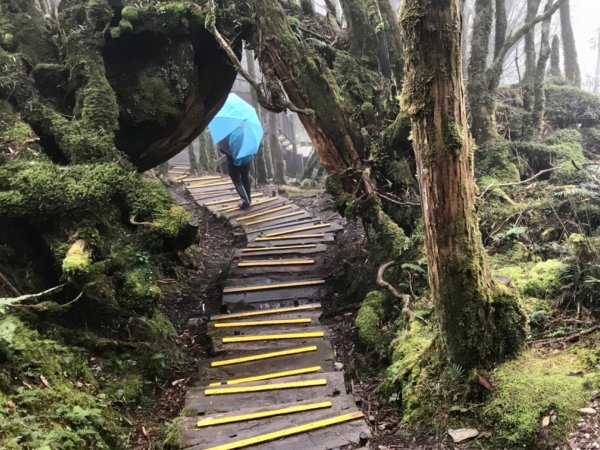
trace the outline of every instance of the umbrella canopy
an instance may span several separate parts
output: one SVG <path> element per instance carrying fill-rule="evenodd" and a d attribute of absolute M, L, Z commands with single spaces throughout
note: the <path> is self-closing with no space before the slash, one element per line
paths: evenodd
<path fill-rule="evenodd" d="M 261 125 L 255 109 L 250 105 L 234 93 L 230 93 L 225 103 L 221 109 L 208 125 L 209 131 L 214 142 L 217 143 L 228 137 L 233 132 L 240 127 L 243 131 L 243 135 L 242 139 L 235 139 L 236 145 L 229 146 L 233 160 L 238 160 L 253 155 L 258 151 L 263 135 L 263 129 Z"/>

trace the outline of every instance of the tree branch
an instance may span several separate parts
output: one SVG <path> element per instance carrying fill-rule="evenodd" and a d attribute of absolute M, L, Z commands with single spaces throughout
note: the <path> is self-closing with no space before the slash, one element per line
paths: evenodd
<path fill-rule="evenodd" d="M 388 289 L 391 294 L 396 298 L 401 300 L 406 301 L 406 295 L 401 294 L 390 284 L 383 279 L 386 270 L 390 267 L 395 264 L 395 261 L 389 261 L 379 267 L 377 274 L 376 282 L 378 286 Z"/>
<path fill-rule="evenodd" d="M 486 187 L 483 193 L 477 198 L 482 199 L 489 190 L 493 187 L 504 187 L 520 185 L 525 184 L 534 180 L 543 174 L 557 170 L 553 167 L 551 168 L 542 170 L 528 179 L 518 182 L 504 183 L 500 184 L 496 183 L 492 183 Z"/>
<path fill-rule="evenodd" d="M 9 306 L 17 303 L 21 303 L 27 301 L 36 300 L 44 297 L 58 291 L 62 290 L 69 283 L 67 282 L 63 283 L 63 284 L 35 294 L 30 294 L 22 295 L 17 297 L 9 298 L 0 298 L 0 311 L 3 306 Z"/>
<path fill-rule="evenodd" d="M 297 107 L 289 101 L 281 99 L 281 105 L 276 105 L 268 101 L 263 91 L 263 87 L 262 83 L 258 83 L 243 67 L 240 61 L 228 42 L 216 28 L 216 8 L 214 0 L 208 0 L 209 12 L 206 16 L 205 27 L 215 38 L 221 47 L 226 53 L 236 70 L 253 88 L 256 92 L 259 103 L 265 108 L 274 112 L 280 112 L 286 109 L 301 114 L 309 114 L 305 110 Z M 200 5 L 191 4 L 191 6 L 201 11 Z"/>
<path fill-rule="evenodd" d="M 488 69 L 489 74 L 502 68 L 506 55 L 514 45 L 518 43 L 530 30 L 533 27 L 540 22 L 545 20 L 556 12 L 560 6 L 565 0 L 558 0 L 555 4 L 542 14 L 536 17 L 532 20 L 526 23 L 520 28 L 506 39 L 503 45 L 498 52 L 492 64 Z"/>

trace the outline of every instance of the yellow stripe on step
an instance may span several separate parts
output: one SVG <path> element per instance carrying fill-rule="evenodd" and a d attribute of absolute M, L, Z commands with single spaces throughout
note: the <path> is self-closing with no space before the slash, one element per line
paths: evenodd
<path fill-rule="evenodd" d="M 287 437 L 335 425 L 360 419 L 364 417 L 362 412 L 355 412 L 346 414 L 308 423 L 303 425 L 287 428 L 277 431 L 260 435 L 230 443 L 219 445 L 204 450 L 233 450 L 272 441 L 278 439 Z"/>
<path fill-rule="evenodd" d="M 264 310 L 250 311 L 238 313 L 225 314 L 215 315 L 210 317 L 211 321 L 226 320 L 240 318 L 254 317 L 264 315 L 279 314 L 288 313 L 292 313 L 311 310 L 318 309 L 321 307 L 321 304 L 318 303 L 314 304 L 306 305 L 284 308 L 268 309 Z"/>
<path fill-rule="evenodd" d="M 280 283 L 268 285 L 259 285 L 239 287 L 234 287 L 222 289 L 224 294 L 231 293 L 253 292 L 256 291 L 277 289 L 309 286 L 325 284 L 325 280 L 307 280 L 309 281 L 294 282 L 284 283 Z"/>
<path fill-rule="evenodd" d="M 314 380 L 309 380 L 293 382 L 279 383 L 268 384 L 253 386 L 235 387 L 213 388 L 205 389 L 204 393 L 206 396 L 217 395 L 226 395 L 247 393 L 268 391 L 310 387 L 323 386 L 327 385 L 327 379 L 316 379 Z"/>
<path fill-rule="evenodd" d="M 190 182 L 203 181 L 207 182 L 208 181 L 224 180 L 228 179 L 226 177 L 218 176 L 214 175 L 216 176 L 206 176 L 194 177 L 186 176 L 186 182 Z"/>
<path fill-rule="evenodd" d="M 304 353 L 312 352 L 317 350 L 317 346 L 309 346 L 305 347 L 301 347 L 285 350 L 273 352 L 259 354 L 255 355 L 224 360 L 211 362 L 211 367 L 219 367 L 243 363 L 275 358 L 279 357 L 292 355 Z"/>
<path fill-rule="evenodd" d="M 241 199 L 239 198 L 241 197 L 234 196 L 236 197 L 230 197 L 226 199 L 216 201 L 212 201 L 205 204 L 208 206 L 210 206 L 229 203 L 234 202 Z M 263 196 L 265 194 L 259 193 L 252 195 L 252 199 Z"/>
<path fill-rule="evenodd" d="M 284 205 L 255 213 L 244 216 L 242 216 L 235 219 L 238 221 L 244 221 L 265 215 L 271 214 L 277 212 L 291 208 L 294 205 L 290 204 L 286 204 L 288 205 Z"/>
<path fill-rule="evenodd" d="M 289 260 L 276 260 L 254 261 L 240 262 L 237 267 L 266 267 L 279 266 L 302 265 L 311 265 L 315 263 L 315 259 L 293 259 Z"/>
<path fill-rule="evenodd" d="M 324 402 L 313 403 L 283 408 L 274 409 L 247 414 L 241 415 L 216 418 L 206 418 L 198 421 L 196 425 L 198 427 L 205 427 L 233 423 L 241 422 L 271 417 L 315 410 L 319 409 L 330 408 L 333 402 L 327 401 Z"/>
<path fill-rule="evenodd" d="M 212 191 L 208 191 L 195 193 L 191 193 L 194 198 L 203 197 L 216 194 L 225 193 L 236 190 L 233 186 L 232 188 L 218 190 Z"/>
<path fill-rule="evenodd" d="M 225 322 L 213 324 L 215 328 L 235 328 L 242 327 L 265 326 L 290 325 L 295 324 L 308 324 L 312 323 L 312 318 L 298 318 L 296 319 L 289 319 L 248 321 L 230 322 Z"/>
<path fill-rule="evenodd" d="M 246 222 L 245 225 L 255 225 L 268 222 L 279 220 L 285 218 L 292 217 L 304 214 L 306 212 L 303 210 L 299 210 L 301 211 L 297 211 L 269 218 L 262 219 L 249 222 Z"/>
<path fill-rule="evenodd" d="M 251 207 L 253 207 L 272 202 L 278 199 L 277 197 L 270 197 L 272 198 L 264 199 L 260 200 L 252 203 Z M 224 207 L 219 209 L 219 212 L 233 212 L 242 209 L 238 206 L 231 206 L 229 207 Z"/>
<path fill-rule="evenodd" d="M 246 253 L 253 252 L 265 251 L 286 250 L 295 249 L 312 248 L 316 248 L 318 244 L 302 244 L 298 245 L 279 246 L 265 247 L 258 247 L 246 248 L 242 249 L 242 252 L 248 252 Z"/>
<path fill-rule="evenodd" d="M 218 186 L 232 184 L 232 182 L 227 180 L 220 180 L 218 181 L 210 182 L 194 184 L 187 186 L 187 189 L 194 189 L 208 187 Z"/>
<path fill-rule="evenodd" d="M 220 386 L 224 384 L 228 385 L 232 385 L 241 384 L 249 382 L 261 381 L 270 379 L 301 375 L 311 373 L 315 373 L 321 370 L 321 366 L 313 366 L 304 368 L 281 372 L 272 373 L 259 375 L 251 377 L 228 380 L 225 383 L 219 382 L 212 383 L 208 386 L 213 387 Z"/>
<path fill-rule="evenodd" d="M 273 340 L 301 339 L 316 338 L 320 338 L 324 337 L 324 332 L 306 332 L 304 333 L 285 333 L 279 334 L 257 335 L 238 336 L 230 337 L 225 337 L 221 339 L 224 344 L 231 343 L 239 343 L 260 341 Z"/>
<path fill-rule="evenodd" d="M 276 237 L 285 235 L 297 232 L 312 230 L 317 229 L 329 227 L 332 225 L 328 223 L 326 224 L 320 224 L 304 227 L 300 227 L 283 231 L 270 233 L 266 234 L 265 237 Z"/>
<path fill-rule="evenodd" d="M 254 240 L 257 241 L 268 241 L 285 240 L 304 239 L 308 239 L 323 238 L 325 234 L 321 233 L 316 233 L 318 234 L 312 234 L 292 236 L 269 237 L 258 237 Z"/>

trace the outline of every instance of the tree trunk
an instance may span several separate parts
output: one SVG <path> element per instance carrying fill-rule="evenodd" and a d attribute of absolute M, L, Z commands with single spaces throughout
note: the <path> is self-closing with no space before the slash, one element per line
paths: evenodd
<path fill-rule="evenodd" d="M 570 0 L 564 0 L 560 7 L 560 12 L 561 32 L 563 45 L 565 76 L 565 78 L 577 87 L 581 87 L 581 79 L 580 68 L 578 62 L 577 52 L 570 14 Z"/>
<path fill-rule="evenodd" d="M 600 28 L 598 32 L 598 36 L 596 44 L 598 53 L 597 56 L 597 60 L 594 81 L 593 92 L 598 93 L 600 92 Z"/>
<path fill-rule="evenodd" d="M 336 3 L 334 0 L 325 0 L 326 14 L 328 21 L 333 28 L 337 30 L 340 28 L 340 24 L 338 20 L 338 13 Z"/>
<path fill-rule="evenodd" d="M 471 45 L 471 53 L 468 70 L 468 95 L 471 117 L 471 129 L 476 140 L 479 145 L 493 144 L 497 137 L 495 117 L 495 90 L 491 92 L 487 69 L 487 61 L 494 14 L 494 0 L 477 0 L 475 4 L 475 12 Z"/>
<path fill-rule="evenodd" d="M 255 161 L 256 177 L 257 184 L 267 184 L 267 172 L 264 152 L 264 145 L 261 144 L 257 153 Z M 246 48 L 245 55 L 247 64 L 248 72 L 252 79 L 256 80 L 256 70 L 254 56 L 254 52 Z M 256 110 L 258 115 L 261 116 L 261 108 L 258 102 L 257 94 L 254 88 L 250 86 L 252 101 L 252 105 Z"/>
<path fill-rule="evenodd" d="M 473 9 L 470 7 L 469 3 L 465 1 L 463 4 L 462 19 L 462 49 L 463 47 L 462 57 L 463 75 L 467 78 L 467 71 L 469 60 L 469 53 L 467 50 L 469 47 L 469 32 L 472 18 L 473 14 Z"/>
<path fill-rule="evenodd" d="M 518 351 L 524 339 L 523 320 L 513 299 L 507 296 L 494 298 L 490 273 L 481 239 L 475 208 L 475 185 L 473 167 L 473 146 L 468 129 L 461 63 L 461 25 L 460 20 L 461 0 L 404 0 L 401 19 L 405 49 L 406 75 L 402 98 L 403 110 L 410 114 L 426 237 L 429 283 L 444 343 L 451 360 L 466 368 L 492 362 Z"/>
<path fill-rule="evenodd" d="M 289 99 L 296 107 L 305 110 L 312 107 L 314 114 L 299 114 L 300 119 L 321 157 L 321 162 L 330 173 L 350 167 L 362 167 L 359 152 L 360 139 L 350 124 L 344 112 L 343 98 L 336 94 L 338 87 L 331 81 L 334 77 L 327 65 L 314 57 L 314 51 L 291 29 L 281 5 L 275 0 L 255 0 L 254 11 L 258 28 L 261 32 L 259 36 L 259 60 L 263 74 L 271 74 L 279 80 Z M 275 160 L 276 148 L 270 147 Z"/>
<path fill-rule="evenodd" d="M 507 29 L 507 21 L 506 0 L 495 0 L 495 19 L 496 17 L 495 32 L 494 59 L 498 57 L 506 39 Z"/>
<path fill-rule="evenodd" d="M 374 0 L 342 0 L 340 1 L 345 18 L 347 22 L 348 30 L 347 36 L 350 43 L 350 49 L 352 54 L 358 58 L 367 60 L 372 62 L 376 62 L 378 44 L 373 24 L 371 18 L 375 11 L 370 11 L 374 4 L 368 4 Z"/>
<path fill-rule="evenodd" d="M 188 146 L 187 148 L 189 161 L 190 165 L 190 172 L 193 176 L 194 175 L 198 174 L 199 171 L 198 160 L 195 153 L 195 140 L 193 140 Z"/>
<path fill-rule="evenodd" d="M 270 112 L 268 113 L 269 143 L 273 159 L 273 167 L 274 171 L 273 178 L 273 183 L 281 185 L 285 184 L 285 163 L 282 148 L 278 138 L 278 134 L 277 119 L 274 113 Z"/>
<path fill-rule="evenodd" d="M 540 137 L 542 130 L 542 123 L 545 107 L 545 92 L 544 87 L 547 64 L 550 56 L 550 34 L 551 16 L 542 23 L 542 28 L 539 57 L 534 78 L 534 103 L 530 122 L 531 130 L 524 135 L 530 139 Z M 546 12 L 552 6 L 553 0 L 548 0 L 545 8 Z"/>
<path fill-rule="evenodd" d="M 389 58 L 391 62 L 392 69 L 395 79 L 396 85 L 399 87 L 402 81 L 404 64 L 403 61 L 401 34 L 397 18 L 388 0 L 377 0 L 377 2 L 384 26 L 385 34 L 389 51 Z"/>
<path fill-rule="evenodd" d="M 526 60 L 525 64 L 524 83 L 530 83 L 533 79 L 536 67 L 535 35 L 535 25 L 525 36 L 525 52 Z M 529 22 L 535 18 L 540 7 L 541 0 L 527 0 L 527 12 L 525 22 Z"/>
<path fill-rule="evenodd" d="M 550 72 L 551 76 L 558 77 L 562 76 L 560 65 L 560 41 L 559 36 L 555 35 L 552 40 L 551 50 L 550 65 Z"/>

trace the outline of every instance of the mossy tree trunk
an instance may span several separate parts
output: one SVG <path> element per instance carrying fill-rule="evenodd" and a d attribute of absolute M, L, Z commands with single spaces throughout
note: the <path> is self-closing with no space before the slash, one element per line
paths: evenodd
<path fill-rule="evenodd" d="M 556 34 L 552 40 L 551 48 L 550 65 L 550 75 L 556 77 L 562 77 L 562 72 L 560 66 L 560 39 Z"/>
<path fill-rule="evenodd" d="M 263 74 L 271 75 L 279 80 L 290 101 L 298 108 L 309 112 L 298 116 L 322 158 L 322 163 L 331 173 L 361 164 L 359 155 L 360 139 L 354 129 L 350 125 L 343 109 L 343 99 L 339 94 L 339 89 L 330 68 L 318 56 L 315 50 L 291 28 L 281 4 L 275 0 L 255 0 L 254 5 L 254 13 L 257 27 L 260 31 L 257 44 L 258 57 Z M 274 160 L 276 150 L 271 146 Z"/>
<path fill-rule="evenodd" d="M 255 161 L 255 170 L 257 184 L 267 184 L 267 173 L 265 157 L 265 148 L 264 144 L 261 144 L 257 153 Z M 253 79 L 256 79 L 256 72 L 254 54 L 251 50 L 247 49 L 245 55 L 247 64 L 248 72 Z M 258 101 L 255 89 L 251 89 L 252 106 L 256 109 L 259 116 L 261 115 L 261 108 Z"/>
<path fill-rule="evenodd" d="M 340 2 L 344 16 L 347 22 L 348 30 L 347 34 L 352 54 L 358 58 L 371 61 L 376 61 L 379 44 L 378 44 L 372 17 L 377 15 L 375 0 L 341 0 Z"/>
<path fill-rule="evenodd" d="M 525 134 L 526 138 L 539 138 L 542 131 L 542 125 L 545 107 L 545 94 L 544 85 L 546 77 L 546 72 L 549 56 L 550 58 L 550 34 L 551 16 L 542 22 L 542 29 L 541 36 L 539 57 L 534 77 L 533 86 L 534 102 L 531 115 L 530 130 Z M 545 8 L 546 12 L 552 6 L 553 0 L 548 0 Z"/>
<path fill-rule="evenodd" d="M 594 79 L 593 92 L 597 93 L 600 92 L 600 29 L 599 29 L 597 38 L 596 42 L 597 52 L 598 52 L 597 57 L 595 73 Z"/>
<path fill-rule="evenodd" d="M 525 36 L 525 68 L 524 79 L 525 83 L 531 83 L 533 79 L 536 67 L 535 33 L 535 27 L 532 27 Z M 536 16 L 540 6 L 541 0 L 527 0 L 526 18 L 525 19 L 526 22 L 533 20 Z"/>
<path fill-rule="evenodd" d="M 194 175 L 198 174 L 199 172 L 199 158 L 197 158 L 195 150 L 195 144 L 196 140 L 194 140 L 188 145 L 187 150 L 190 167 L 190 173 Z"/>
<path fill-rule="evenodd" d="M 429 282 L 444 343 L 450 359 L 466 368 L 489 363 L 517 352 L 524 338 L 523 321 L 513 300 L 505 297 L 501 303 L 494 298 L 490 273 L 481 239 L 475 207 L 475 185 L 473 167 L 473 145 L 468 129 L 461 63 L 461 0 L 405 0 L 401 12 L 401 21 L 405 51 L 405 80 L 402 98 L 403 110 L 410 115 L 424 221 L 427 251 Z"/>
<path fill-rule="evenodd" d="M 268 115 L 268 126 L 269 130 L 268 134 L 269 144 L 273 158 L 273 180 L 275 184 L 281 185 L 285 184 L 285 162 L 283 154 L 283 150 L 278 138 L 278 130 L 276 117 L 274 113 L 270 112 Z"/>
<path fill-rule="evenodd" d="M 570 14 L 570 0 L 566 0 L 561 3 L 560 10 L 560 17 L 562 41 L 563 45 L 565 76 L 565 78 L 577 87 L 581 87 L 581 76 L 577 52 Z"/>

